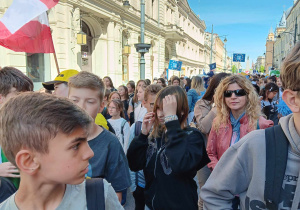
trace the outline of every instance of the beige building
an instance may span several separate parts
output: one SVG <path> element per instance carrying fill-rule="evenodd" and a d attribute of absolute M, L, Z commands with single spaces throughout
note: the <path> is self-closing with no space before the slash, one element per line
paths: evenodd
<path fill-rule="evenodd" d="M 283 15 L 283 16 L 282 20 L 279 25 L 278 35 L 274 45 L 274 50 L 275 54 L 274 57 L 275 66 L 279 68 L 281 67 L 282 63 L 295 44 L 295 42 L 299 41 L 300 30 L 299 28 L 300 20 L 300 16 L 299 12 L 300 8 L 300 1 L 298 0 L 294 0 L 294 2 L 293 6 L 286 11 Z M 286 22 L 284 19 L 286 16 Z M 281 24 L 281 22 L 284 23 L 286 24 Z"/>
<path fill-rule="evenodd" d="M 213 34 L 213 44 L 211 45 L 211 33 L 207 32 L 205 34 L 205 59 L 204 57 L 205 63 L 205 70 L 209 72 L 209 67 L 210 61 L 211 59 L 211 63 L 216 63 L 216 72 L 221 72 L 228 71 L 228 65 L 231 66 L 231 59 L 227 54 L 225 46 L 226 42 L 217 34 Z M 211 51 L 211 47 L 212 45 L 212 53 Z"/>
<path fill-rule="evenodd" d="M 291 8 L 284 12 L 280 21 L 276 28 L 275 33 L 274 52 L 274 61 L 273 61 L 275 70 L 276 69 L 280 69 L 284 57 L 283 42 L 284 44 L 285 33 L 283 33 L 286 29 L 286 16 L 290 13 L 291 9 Z"/>
<path fill-rule="evenodd" d="M 265 67 L 265 57 L 263 56 L 258 56 L 255 64 L 255 68 L 257 71 L 261 71 L 260 70 L 261 67 Z"/>
<path fill-rule="evenodd" d="M 102 77 L 107 75 L 111 77 L 115 85 L 119 85 L 131 80 L 137 81 L 140 77 L 139 56 L 133 44 L 140 43 L 140 0 L 130 0 L 130 9 L 124 8 L 122 0 L 97 0 L 93 1 L 81 0 L 60 0 L 59 4 L 50 10 L 48 15 L 60 71 L 71 69 L 90 71 Z M 177 60 L 183 62 L 181 71 L 169 71 L 169 76 L 176 74 L 195 75 L 201 73 L 205 65 L 205 57 L 204 36 L 206 28 L 205 22 L 198 17 L 190 8 L 187 0 L 154 0 L 146 2 L 145 43 L 151 44 L 150 52 L 145 54 L 146 65 L 145 76 L 151 80 L 155 77 L 159 77 L 165 73 L 170 59 Z M 36 54 L 16 53 L 0 46 L 1 66 L 15 66 L 32 78 L 35 83 L 36 90 L 41 86 L 41 82 L 53 79 L 57 74 L 54 58 L 52 54 Z M 81 30 L 87 34 L 87 45 L 77 45 L 77 35 Z M 5 12 L 12 0 L 0 1 L 0 18 Z"/>

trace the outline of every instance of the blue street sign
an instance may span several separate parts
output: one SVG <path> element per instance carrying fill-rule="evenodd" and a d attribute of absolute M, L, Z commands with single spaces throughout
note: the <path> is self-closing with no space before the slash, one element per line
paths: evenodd
<path fill-rule="evenodd" d="M 235 53 L 233 55 L 233 62 L 245 62 L 245 54 Z"/>
<path fill-rule="evenodd" d="M 169 61 L 169 65 L 168 69 L 170 70 L 174 70 L 181 71 L 182 63 L 182 61 L 169 60 L 171 61 Z"/>
<path fill-rule="evenodd" d="M 210 70 L 216 69 L 216 63 L 211 63 L 213 64 L 209 64 Z"/>

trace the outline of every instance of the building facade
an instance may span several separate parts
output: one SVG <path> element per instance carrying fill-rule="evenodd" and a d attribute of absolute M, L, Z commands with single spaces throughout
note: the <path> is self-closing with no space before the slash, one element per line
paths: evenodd
<path fill-rule="evenodd" d="M 255 66 L 256 71 L 260 72 L 262 73 L 264 72 L 261 72 L 261 69 L 265 67 L 265 57 L 263 56 L 258 56 L 256 61 Z"/>
<path fill-rule="evenodd" d="M 225 47 L 226 42 L 219 35 L 214 33 L 212 38 L 211 33 L 207 32 L 205 34 L 205 70 L 209 72 L 209 64 L 214 63 L 216 63 L 216 72 L 221 72 L 228 71 L 228 65 L 231 66 L 231 58 L 227 56 L 226 45 Z"/>
<path fill-rule="evenodd" d="M 270 73 L 269 72 L 273 66 L 274 50 L 275 35 L 273 31 L 272 26 L 271 28 L 268 35 L 266 42 L 265 60 L 265 67 L 266 73 Z"/>
<path fill-rule="evenodd" d="M 71 69 L 82 70 L 92 72 L 102 77 L 107 75 L 111 77 L 115 85 L 121 85 L 131 80 L 137 81 L 140 77 L 140 67 L 139 62 L 140 56 L 133 45 L 140 42 L 140 0 L 130 0 L 130 8 L 123 7 L 123 0 L 97 0 L 93 1 L 81 0 L 60 0 L 58 5 L 51 9 L 48 13 L 49 23 L 52 30 L 52 35 L 57 58 L 60 71 Z M 186 0 L 155 0 L 147 1 L 145 7 L 145 43 L 152 44 L 149 52 L 145 54 L 146 65 L 145 76 L 151 80 L 155 77 L 165 75 L 170 59 L 177 60 L 183 62 L 181 71 L 169 71 L 169 75 L 186 75 L 190 76 L 200 74 L 205 67 L 205 53 L 204 38 L 206 27 L 205 22 L 194 13 Z M 53 54 L 38 54 L 16 53 L 0 46 L 1 66 L 15 66 L 32 78 L 35 83 L 36 89 L 41 87 L 41 82 L 51 80 L 57 75 L 57 71 Z M 87 45 L 77 45 L 77 35 L 81 30 L 87 35 Z M 12 0 L 0 1 L 0 18 L 12 2 Z"/>
<path fill-rule="evenodd" d="M 298 0 L 294 0 L 294 2 L 293 6 L 286 11 L 284 13 L 282 18 L 276 31 L 277 33 L 277 38 L 274 45 L 274 60 L 275 66 L 279 68 L 281 67 L 284 60 L 291 50 L 294 47 L 295 43 L 299 41 L 300 32 L 299 28 L 300 20 L 300 1 Z"/>

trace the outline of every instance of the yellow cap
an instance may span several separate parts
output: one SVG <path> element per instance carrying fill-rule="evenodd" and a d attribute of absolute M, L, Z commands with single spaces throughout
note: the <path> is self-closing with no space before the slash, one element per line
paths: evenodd
<path fill-rule="evenodd" d="M 69 78 L 79 73 L 77 70 L 69 69 L 70 70 L 65 70 L 63 71 L 52 81 L 42 83 L 45 89 L 50 90 L 54 90 L 54 84 L 56 83 L 69 82 Z"/>

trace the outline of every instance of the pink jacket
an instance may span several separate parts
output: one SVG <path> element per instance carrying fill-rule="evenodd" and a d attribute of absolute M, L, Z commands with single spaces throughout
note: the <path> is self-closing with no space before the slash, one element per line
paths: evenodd
<path fill-rule="evenodd" d="M 207 153 L 211 161 L 208 165 L 208 166 L 212 171 L 225 151 L 229 148 L 232 136 L 232 127 L 230 121 L 228 124 L 224 125 L 224 124 L 220 126 L 218 133 L 216 133 L 216 131 L 213 127 L 209 135 L 207 147 Z M 240 138 L 241 138 L 253 130 L 254 129 L 249 127 L 248 117 L 246 115 L 240 119 Z M 261 129 L 265 129 L 274 125 L 273 121 L 269 120 L 267 120 L 263 117 L 259 117 L 259 128 Z M 214 119 L 213 124 L 214 124 L 216 119 Z"/>

